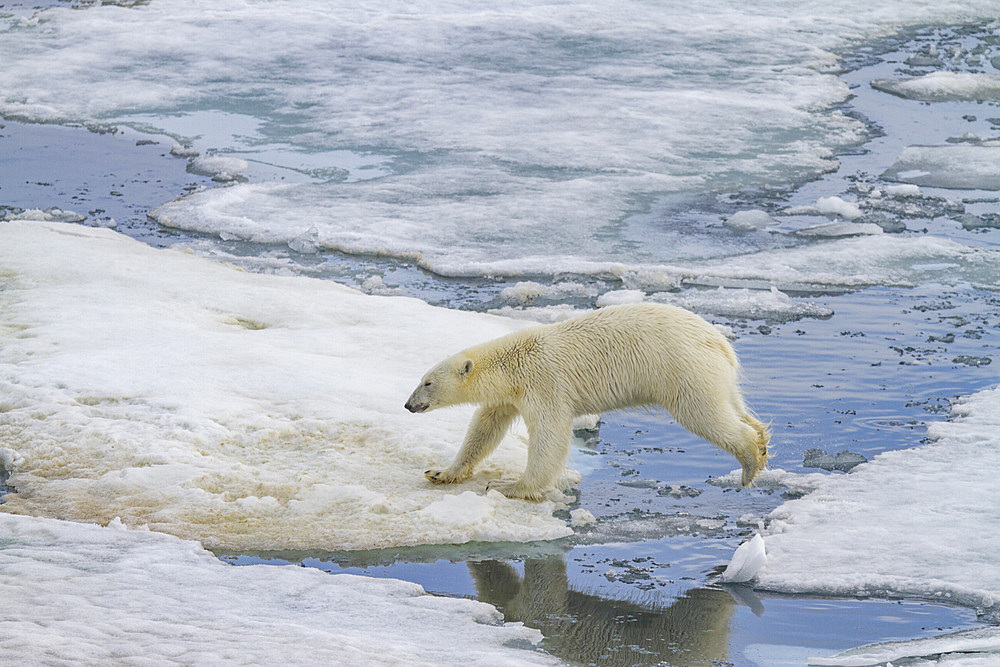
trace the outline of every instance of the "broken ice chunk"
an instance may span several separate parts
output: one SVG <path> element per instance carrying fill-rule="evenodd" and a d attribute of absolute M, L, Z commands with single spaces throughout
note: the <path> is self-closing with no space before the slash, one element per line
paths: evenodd
<path fill-rule="evenodd" d="M 804 453 L 803 467 L 808 468 L 819 468 L 827 470 L 836 470 L 846 472 L 858 465 L 867 462 L 867 458 L 862 455 L 854 453 L 844 450 L 835 455 L 827 454 L 824 450 L 818 449 L 807 449 Z"/>
<path fill-rule="evenodd" d="M 759 532 L 750 540 L 740 545 L 734 553 L 730 563 L 722 575 L 722 581 L 733 583 L 742 583 L 747 582 L 754 578 L 766 563 L 766 554 L 764 541 Z"/>

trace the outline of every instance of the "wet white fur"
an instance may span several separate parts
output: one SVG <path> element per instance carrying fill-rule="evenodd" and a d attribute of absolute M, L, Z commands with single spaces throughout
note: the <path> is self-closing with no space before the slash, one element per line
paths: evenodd
<path fill-rule="evenodd" d="M 663 406 L 684 427 L 734 455 L 741 462 L 745 487 L 766 464 L 769 432 L 746 408 L 738 385 L 739 367 L 735 352 L 724 336 L 701 317 L 677 307 L 654 304 L 633 304 L 604 308 L 564 322 L 527 329 L 467 349 L 441 362 L 426 374 L 406 405 L 415 412 L 464 403 L 479 404 L 457 457 L 448 469 L 427 471 L 426 476 L 434 483 L 452 483 L 472 476 L 475 466 L 494 450 L 518 414 L 524 419 L 529 433 L 528 463 L 521 480 L 498 489 L 512 498 L 540 499 L 558 478 L 569 452 L 572 417 L 637 406 Z"/>

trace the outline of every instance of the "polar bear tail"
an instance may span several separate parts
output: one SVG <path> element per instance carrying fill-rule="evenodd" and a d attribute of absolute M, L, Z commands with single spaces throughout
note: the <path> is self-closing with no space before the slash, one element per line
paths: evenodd
<path fill-rule="evenodd" d="M 769 451 L 769 444 L 771 436 L 770 426 L 764 424 L 750 414 L 745 414 L 741 419 L 756 431 L 755 449 L 753 461 L 745 461 L 743 467 L 742 483 L 743 487 L 751 487 L 758 473 L 765 469 L 768 461 L 773 456 Z"/>

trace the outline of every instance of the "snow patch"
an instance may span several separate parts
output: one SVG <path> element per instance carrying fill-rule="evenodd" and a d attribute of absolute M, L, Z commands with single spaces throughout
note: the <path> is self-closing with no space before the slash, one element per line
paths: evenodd
<path fill-rule="evenodd" d="M 241 567 L 224 564 L 198 544 L 153 532 L 128 530 L 118 518 L 105 527 L 0 513 L 0 588 L 4 589 L 0 644 L 5 663 L 36 664 L 44 655 L 44 662 L 100 664 L 229 664 L 345 664 L 486 665 L 559 664 L 554 658 L 531 648 L 542 639 L 541 633 L 518 624 L 504 624 L 496 608 L 471 600 L 429 596 L 415 583 L 342 574 L 332 575 L 308 568 L 264 565 Z"/>

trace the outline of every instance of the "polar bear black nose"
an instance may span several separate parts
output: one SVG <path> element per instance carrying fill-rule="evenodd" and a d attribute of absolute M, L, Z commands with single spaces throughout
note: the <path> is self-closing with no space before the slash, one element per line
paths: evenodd
<path fill-rule="evenodd" d="M 412 413 L 419 413 L 424 411 L 428 408 L 426 404 L 416 404 L 408 400 L 405 405 L 405 408 Z"/>

